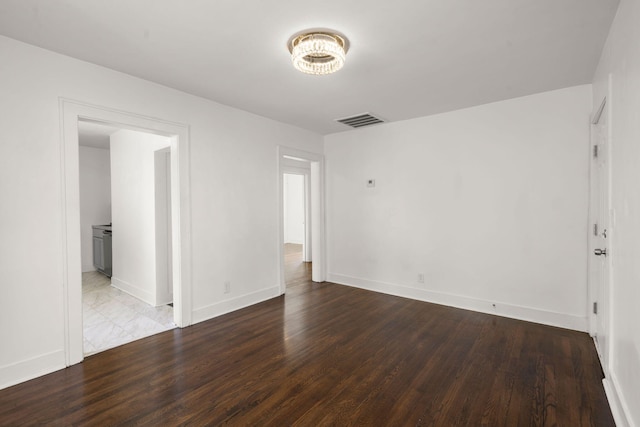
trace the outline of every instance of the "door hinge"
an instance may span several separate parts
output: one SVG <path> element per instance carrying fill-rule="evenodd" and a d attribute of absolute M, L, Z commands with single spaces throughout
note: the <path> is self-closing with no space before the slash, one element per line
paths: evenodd
<path fill-rule="evenodd" d="M 598 157 L 598 147 L 599 147 L 598 145 L 594 145 L 593 148 L 593 157 L 596 158 Z"/>
<path fill-rule="evenodd" d="M 595 223 L 593 225 L 593 232 L 594 236 L 598 236 L 598 225 L 599 224 Z"/>
<path fill-rule="evenodd" d="M 598 304 L 599 303 L 595 302 L 593 304 L 593 313 L 596 314 L 598 313 Z"/>

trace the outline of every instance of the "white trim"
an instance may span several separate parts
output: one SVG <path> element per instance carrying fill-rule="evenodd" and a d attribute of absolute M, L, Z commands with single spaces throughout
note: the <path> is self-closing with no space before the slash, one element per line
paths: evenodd
<path fill-rule="evenodd" d="M 37 356 L 12 364 L 0 367 L 0 378 L 2 378 L 2 383 L 0 383 L 0 389 L 2 389 L 37 378 L 55 371 L 66 368 L 65 353 L 62 349 Z"/>
<path fill-rule="evenodd" d="M 279 286 L 272 286 L 274 287 L 267 288 L 227 300 L 196 309 L 193 312 L 193 319 L 194 323 L 198 323 L 253 305 L 279 296 Z"/>
<path fill-rule="evenodd" d="M 592 115 L 590 129 L 589 168 L 589 197 L 587 255 L 587 305 L 588 332 L 593 337 L 597 336 L 598 320 L 597 315 L 593 313 L 593 304 L 597 301 L 599 316 L 606 316 L 605 344 L 594 340 L 594 344 L 604 370 L 607 372 L 613 358 L 614 346 L 610 345 L 614 339 L 615 330 L 611 327 L 612 317 L 610 301 L 612 300 L 614 291 L 612 262 L 615 255 L 615 217 L 612 213 L 612 149 L 612 110 L 613 78 L 611 72 L 608 76 L 606 93 L 599 105 Z M 599 286 L 604 286 L 606 283 L 599 283 L 600 278 L 594 276 L 594 263 L 601 262 L 592 255 L 596 245 L 592 228 L 599 216 L 600 206 L 593 205 L 598 199 L 594 198 L 595 175 L 594 170 L 597 166 L 598 159 L 594 159 L 592 149 L 595 144 L 599 144 L 600 156 L 604 156 L 606 163 L 607 200 L 606 205 L 608 214 L 606 220 L 608 230 L 607 247 L 608 254 L 605 261 L 608 265 L 607 270 L 608 274 L 604 300 L 600 301 Z M 601 119 L 604 112 L 606 112 L 607 125 L 606 143 L 603 147 L 594 131 Z"/>
<path fill-rule="evenodd" d="M 313 261 L 312 266 L 312 280 L 316 282 L 322 282 L 326 280 L 326 258 L 325 231 L 324 158 L 322 154 L 314 153 L 283 146 L 277 146 L 277 166 L 278 221 L 277 229 L 278 235 L 278 281 L 281 295 L 285 293 L 286 287 L 284 272 L 284 238 L 283 185 L 283 175 L 286 170 L 292 170 L 284 156 L 298 158 L 310 162 L 310 196 L 317 199 L 315 203 L 311 203 L 311 223 L 312 233 L 311 240 Z"/>
<path fill-rule="evenodd" d="M 83 358 L 83 345 L 81 283 L 81 255 L 80 228 L 74 225 L 80 225 L 79 204 L 79 171 L 78 116 L 71 111 L 61 98 L 59 104 L 61 123 L 61 136 L 60 140 L 61 162 L 62 235 L 63 275 L 62 279 L 63 289 L 64 333 L 64 357 L 66 366 L 81 362 Z"/>
<path fill-rule="evenodd" d="M 312 223 L 311 216 L 312 218 L 311 205 L 311 180 L 310 167 L 308 173 L 304 175 L 304 219 L 305 223 L 304 232 L 303 255 L 303 262 L 312 262 Z"/>
<path fill-rule="evenodd" d="M 353 277 L 329 272 L 327 281 L 339 284 L 402 297 L 479 312 L 558 327 L 575 330 L 583 332 L 587 331 L 587 318 L 568 314 L 509 304 L 501 303 L 452 294 L 431 291 L 394 284 Z"/>
<path fill-rule="evenodd" d="M 282 165 L 282 171 L 284 174 L 308 176 L 310 173 L 310 167 L 307 168 L 293 167 L 285 165 Z"/>
<path fill-rule="evenodd" d="M 327 258 L 326 247 L 326 237 L 325 194 L 324 185 L 325 181 L 324 168 L 324 160 L 322 156 L 320 161 L 311 162 L 310 169 L 310 192 L 309 192 L 311 211 L 311 251 L 313 259 L 312 264 L 312 281 L 317 282 L 324 282 L 326 279 L 326 262 Z"/>
<path fill-rule="evenodd" d="M 594 199 L 595 178 L 595 171 L 597 161 L 593 156 L 593 148 L 597 141 L 595 129 L 596 123 L 600 118 L 602 110 L 593 114 L 598 117 L 592 121 L 590 127 L 590 137 L 588 154 L 589 176 L 589 203 L 587 215 L 587 276 L 587 310 L 590 336 L 594 337 L 596 333 L 596 316 L 593 312 L 593 303 L 597 301 L 596 288 L 596 279 L 593 274 L 594 264 L 593 250 L 595 249 L 594 242 L 593 227 L 596 220 L 596 216 L 597 208 L 594 204 Z M 605 98 L 602 105 L 604 106 Z"/>
<path fill-rule="evenodd" d="M 111 277 L 111 286 L 112 286 L 152 306 L 156 306 L 156 302 L 153 294 L 149 292 L 139 288 L 123 280 L 113 277 Z"/>
<path fill-rule="evenodd" d="M 599 121 L 604 110 L 605 106 L 607 102 L 607 97 L 605 96 L 601 102 L 601 103 L 598 109 L 593 114 L 591 123 L 594 125 L 598 124 Z"/>
<path fill-rule="evenodd" d="M 619 383 L 615 375 L 610 375 L 605 371 L 605 377 L 602 382 L 612 413 L 615 422 L 618 427 L 636 427 L 631 420 L 629 407 L 626 401 L 622 398 L 623 394 L 619 392 Z"/>
<path fill-rule="evenodd" d="M 172 239 L 174 298 L 174 322 L 180 327 L 192 325 L 191 252 L 190 176 L 189 129 L 187 125 L 67 99 L 59 98 L 61 128 L 62 220 L 63 262 L 63 292 L 65 347 L 65 362 L 67 366 L 81 362 L 83 358 L 81 277 L 81 260 L 79 204 L 79 191 L 78 120 L 83 119 L 109 123 L 124 128 L 138 130 L 145 130 L 171 137 L 171 175 L 172 205 Z"/>

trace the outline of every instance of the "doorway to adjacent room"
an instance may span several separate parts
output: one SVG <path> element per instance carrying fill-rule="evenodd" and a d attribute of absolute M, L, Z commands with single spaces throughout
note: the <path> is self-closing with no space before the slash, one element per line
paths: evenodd
<path fill-rule="evenodd" d="M 279 211 L 280 212 L 279 229 L 280 248 L 279 253 L 279 275 L 280 293 L 284 294 L 287 288 L 303 283 L 325 281 L 324 199 L 323 194 L 324 170 L 324 159 L 322 155 L 280 146 L 278 152 Z"/>
<path fill-rule="evenodd" d="M 284 173 L 283 180 L 283 229 L 285 268 L 285 282 L 287 288 L 306 283 L 311 280 L 311 269 L 310 232 L 307 226 L 310 224 L 309 215 L 309 200 L 308 193 L 309 175 L 308 164 L 303 164 L 297 173 Z"/>
<path fill-rule="evenodd" d="M 83 352 L 86 356 L 145 337 L 174 328 L 171 249 L 171 213 L 170 140 L 166 137 L 122 128 L 114 124 L 78 120 L 80 211 L 82 274 L 82 308 Z"/>
<path fill-rule="evenodd" d="M 145 132 L 154 135 L 160 135 L 168 139 L 169 147 L 166 158 L 170 160 L 170 248 L 171 254 L 170 273 L 172 277 L 173 321 L 179 327 L 191 325 L 190 249 L 191 245 L 190 238 L 189 156 L 188 131 L 187 126 L 138 115 L 82 103 L 72 100 L 60 99 L 63 152 L 61 163 L 64 190 L 62 204 L 64 261 L 63 274 L 63 293 L 65 301 L 65 360 L 67 367 L 80 362 L 84 359 L 83 342 L 83 316 L 81 242 L 80 231 L 79 156 L 78 125 L 80 121 L 90 121 L 110 124 L 122 129 Z"/>

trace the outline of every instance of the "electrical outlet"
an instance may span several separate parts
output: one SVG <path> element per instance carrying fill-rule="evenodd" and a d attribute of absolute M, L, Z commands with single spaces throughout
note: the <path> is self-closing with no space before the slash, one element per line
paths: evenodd
<path fill-rule="evenodd" d="M 417 282 L 420 283 L 424 283 L 425 280 L 424 275 L 423 273 L 419 273 L 417 277 Z"/>
<path fill-rule="evenodd" d="M 227 294 L 231 292 L 231 285 L 230 281 L 225 281 L 224 284 L 224 293 Z"/>

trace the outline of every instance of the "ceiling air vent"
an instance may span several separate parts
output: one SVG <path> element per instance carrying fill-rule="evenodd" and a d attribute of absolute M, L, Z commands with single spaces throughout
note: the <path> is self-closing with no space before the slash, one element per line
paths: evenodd
<path fill-rule="evenodd" d="M 376 117 L 368 113 L 364 113 L 358 115 L 345 118 L 341 119 L 337 119 L 337 121 L 346 125 L 356 128 L 372 125 L 385 122 L 381 119 Z"/>

